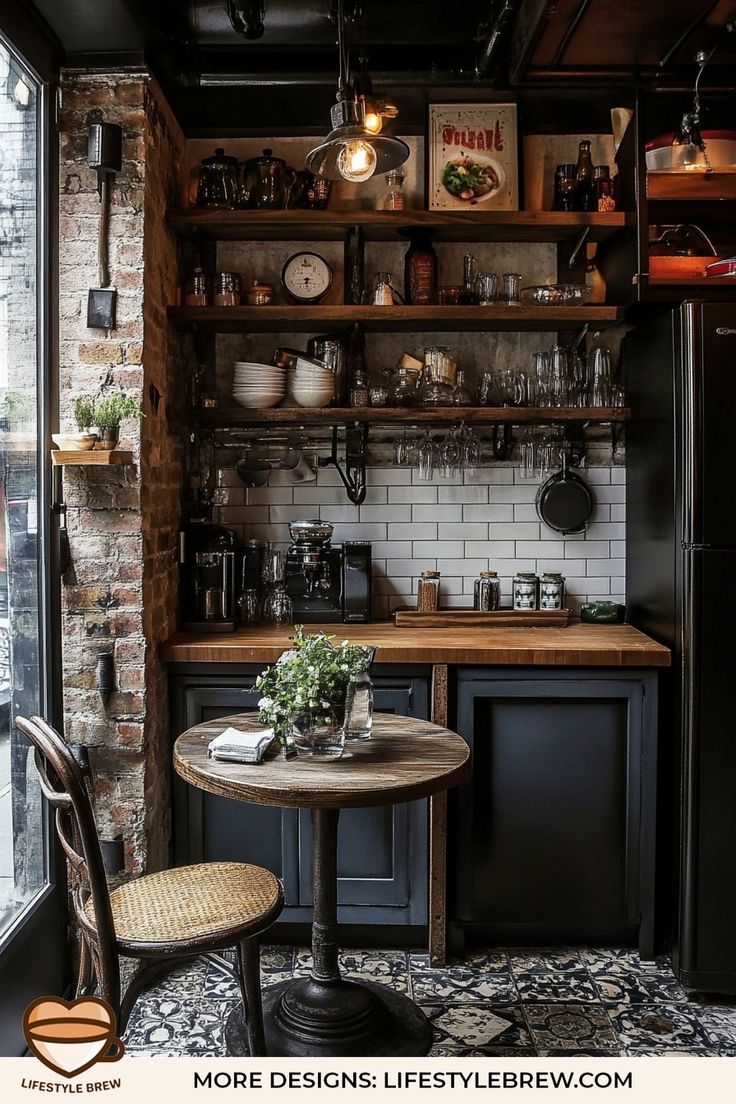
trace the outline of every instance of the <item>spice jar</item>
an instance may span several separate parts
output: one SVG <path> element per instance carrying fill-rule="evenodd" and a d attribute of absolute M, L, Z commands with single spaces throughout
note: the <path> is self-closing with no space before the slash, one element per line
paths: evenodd
<path fill-rule="evenodd" d="M 247 286 L 245 294 L 247 306 L 259 306 L 272 305 L 274 290 L 272 286 L 264 283 L 257 279 L 255 279 Z"/>
<path fill-rule="evenodd" d="M 209 279 L 202 268 L 196 267 L 192 272 L 185 284 L 184 297 L 184 305 L 188 307 L 204 307 L 208 306 L 209 300 Z"/>
<path fill-rule="evenodd" d="M 217 307 L 233 307 L 240 305 L 240 293 L 239 289 L 240 279 L 236 273 L 228 272 L 219 272 L 215 274 L 213 285 L 213 305 Z"/>
<path fill-rule="evenodd" d="M 538 606 L 537 594 L 538 588 L 538 580 L 536 574 L 532 572 L 520 572 L 515 575 L 513 582 L 513 609 L 518 610 L 536 610 Z"/>
<path fill-rule="evenodd" d="M 421 235 L 414 237 L 405 255 L 404 300 L 409 305 L 433 305 L 437 298 L 437 282 L 438 258 L 428 237 Z"/>
<path fill-rule="evenodd" d="M 388 193 L 384 205 L 384 209 L 388 211 L 403 211 L 405 204 L 402 189 L 405 178 L 404 174 L 396 169 L 386 174 L 385 178 L 388 189 Z"/>
<path fill-rule="evenodd" d="M 495 571 L 483 570 L 474 584 L 474 610 L 487 612 L 500 609 L 500 582 Z"/>
<path fill-rule="evenodd" d="M 608 212 L 616 210 L 616 204 L 612 180 L 611 180 L 609 166 L 605 165 L 595 166 L 593 176 L 594 188 L 597 212 Z"/>
<path fill-rule="evenodd" d="M 436 570 L 428 570 L 422 572 L 417 585 L 417 610 L 423 612 L 429 612 L 436 611 L 439 607 L 440 572 Z"/>
<path fill-rule="evenodd" d="M 562 610 L 564 601 L 564 587 L 565 581 L 561 573 L 551 572 L 544 572 L 541 578 L 539 606 L 540 610 Z"/>

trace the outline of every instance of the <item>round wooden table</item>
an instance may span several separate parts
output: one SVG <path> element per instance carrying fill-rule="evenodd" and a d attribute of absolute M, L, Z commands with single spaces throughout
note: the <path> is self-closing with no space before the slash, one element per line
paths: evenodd
<path fill-rule="evenodd" d="M 271 757 L 257 766 L 209 759 L 206 745 L 227 726 L 245 730 L 259 725 L 255 714 L 239 714 L 195 726 L 178 737 L 174 750 L 175 771 L 190 784 L 216 795 L 260 804 L 310 809 L 313 829 L 313 870 L 314 902 L 312 932 L 313 965 L 310 976 L 280 983 L 264 990 L 264 1017 L 267 1049 L 270 1056 L 406 1056 L 427 1054 L 431 1040 L 430 1024 L 410 998 L 379 983 L 344 981 L 339 970 L 337 908 L 337 834 L 340 809 L 407 802 L 449 789 L 465 780 L 469 772 L 469 748 L 463 739 L 452 731 L 424 721 L 387 714 L 375 714 L 371 739 L 347 743 L 345 755 L 335 760 Z M 227 1033 L 230 1047 L 242 1051 L 241 1012 L 232 1016 Z"/>

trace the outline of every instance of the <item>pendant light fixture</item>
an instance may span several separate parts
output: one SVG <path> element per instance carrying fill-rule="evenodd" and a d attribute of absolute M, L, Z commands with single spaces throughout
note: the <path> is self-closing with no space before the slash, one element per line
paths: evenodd
<path fill-rule="evenodd" d="M 355 183 L 365 182 L 377 172 L 383 174 L 396 168 L 406 161 L 410 152 L 407 144 L 396 137 L 382 135 L 366 126 L 365 99 L 358 96 L 350 78 L 348 49 L 345 44 L 344 2 L 338 0 L 337 18 L 339 62 L 337 101 L 331 110 L 331 130 L 324 142 L 310 152 L 306 159 L 306 168 L 316 175 L 331 179 L 343 178 Z M 370 123 L 375 127 L 375 120 L 371 116 Z"/>

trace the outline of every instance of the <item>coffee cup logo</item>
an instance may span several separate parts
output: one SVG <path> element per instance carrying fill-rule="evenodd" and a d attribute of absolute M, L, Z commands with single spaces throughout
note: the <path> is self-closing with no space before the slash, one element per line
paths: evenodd
<path fill-rule="evenodd" d="M 86 1070 L 96 1063 L 118 1061 L 124 1054 L 124 1043 L 115 1036 L 116 1018 L 111 1006 L 104 1000 L 94 997 L 84 997 L 69 1001 L 54 997 L 42 997 L 31 1003 L 26 1010 L 23 1024 L 25 1037 L 30 1049 L 39 1060 L 55 1072 L 70 1078 Z M 115 1049 L 111 1055 L 107 1053 L 112 1045 Z"/>

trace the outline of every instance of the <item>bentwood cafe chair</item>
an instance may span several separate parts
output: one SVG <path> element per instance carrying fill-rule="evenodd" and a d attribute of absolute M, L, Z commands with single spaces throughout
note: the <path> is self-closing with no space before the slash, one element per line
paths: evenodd
<path fill-rule="evenodd" d="M 16 719 L 17 728 L 32 742 L 42 790 L 55 812 L 57 834 L 69 864 L 73 905 L 82 940 L 77 996 L 92 995 L 95 991 L 110 1004 L 116 1016 L 121 1037 L 138 994 L 157 977 L 171 969 L 174 960 L 236 947 L 236 971 L 242 995 L 250 1055 L 265 1056 L 261 1001 L 259 936 L 277 919 L 284 905 L 281 884 L 272 873 L 260 867 L 232 862 L 204 863 L 140 876 L 109 893 L 90 795 L 92 781 L 61 736 L 39 717 Z M 119 955 L 142 959 L 121 999 Z"/>

